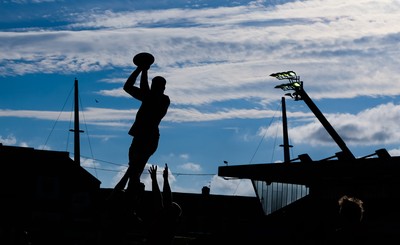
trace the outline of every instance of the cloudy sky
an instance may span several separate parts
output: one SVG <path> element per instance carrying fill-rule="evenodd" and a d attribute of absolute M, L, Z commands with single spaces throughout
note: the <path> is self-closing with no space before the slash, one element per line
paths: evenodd
<path fill-rule="evenodd" d="M 150 52 L 156 57 L 148 76 L 163 75 L 167 81 L 166 93 L 171 97 L 171 106 L 160 126 L 161 136 L 158 151 L 149 159 L 149 164 L 169 165 L 173 191 L 200 193 L 203 186 L 211 186 L 211 194 L 242 195 L 255 195 L 249 180 L 226 180 L 217 176 L 218 168 L 226 161 L 231 165 L 269 163 L 283 160 L 281 117 L 281 98 L 285 93 L 273 87 L 282 82 L 268 75 L 276 72 L 294 70 L 304 83 L 304 88 L 356 157 L 366 156 L 384 147 L 393 155 L 399 155 L 400 115 L 398 74 L 400 66 L 400 1 L 374 0 L 234 1 L 155 1 L 121 0 L 117 1 L 9 0 L 0 2 L 0 142 L 9 145 L 68 152 L 74 158 L 73 135 L 69 130 L 73 127 L 73 88 L 75 78 L 79 81 L 80 114 L 81 140 L 81 165 L 102 182 L 101 187 L 109 188 L 113 187 L 127 167 L 127 154 L 131 139 L 127 133 L 140 104 L 128 96 L 121 88 L 134 68 L 132 57 L 139 52 Z M 314 161 L 332 156 L 340 150 L 303 101 L 295 101 L 287 97 L 286 102 L 292 159 L 307 152 Z M 150 190 L 149 177 L 146 169 L 141 179 Z"/>

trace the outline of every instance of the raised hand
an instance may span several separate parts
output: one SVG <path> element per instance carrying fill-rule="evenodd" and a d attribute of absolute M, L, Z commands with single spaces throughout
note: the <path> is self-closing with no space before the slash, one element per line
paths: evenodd
<path fill-rule="evenodd" d="M 158 177 L 156 176 L 157 174 L 157 167 L 156 165 L 152 165 L 149 169 L 148 172 L 149 170 L 150 175 L 152 180 L 154 180 Z"/>
<path fill-rule="evenodd" d="M 169 165 L 165 164 L 165 167 L 163 171 L 163 176 L 164 180 L 166 178 L 168 178 L 168 166 Z"/>

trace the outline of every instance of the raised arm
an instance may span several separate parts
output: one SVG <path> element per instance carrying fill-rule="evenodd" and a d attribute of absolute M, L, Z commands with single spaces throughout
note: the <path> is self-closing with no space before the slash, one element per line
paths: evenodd
<path fill-rule="evenodd" d="M 164 207 L 171 205 L 172 201 L 172 193 L 169 182 L 168 177 L 168 166 L 166 163 L 165 166 L 163 173 L 163 180 L 164 178 L 163 187 L 163 201 Z"/>
<path fill-rule="evenodd" d="M 140 99 L 140 90 L 139 88 L 134 86 L 135 83 L 141 71 L 141 68 L 137 67 L 131 74 L 128 78 L 124 85 L 123 89 L 129 94 L 133 97 L 137 99 Z"/>
<path fill-rule="evenodd" d="M 145 93 L 146 93 L 150 91 L 150 89 L 148 81 L 148 71 L 149 67 L 143 67 L 141 68 L 142 70 L 140 82 L 140 88 L 144 94 Z"/>
<path fill-rule="evenodd" d="M 129 94 L 133 97 L 137 99 L 142 101 L 143 99 L 144 94 L 145 94 L 150 91 L 149 85 L 148 82 L 148 71 L 149 67 L 137 67 L 131 74 L 128 78 L 124 85 L 123 89 Z M 140 73 L 141 73 L 140 84 L 140 88 L 135 86 L 134 85 Z"/>
<path fill-rule="evenodd" d="M 163 202 L 163 198 L 158 185 L 157 178 L 157 166 L 153 165 L 152 165 L 148 171 L 149 171 L 151 177 L 152 183 L 152 191 L 154 204 L 154 208 L 157 209 L 162 209 Z"/>

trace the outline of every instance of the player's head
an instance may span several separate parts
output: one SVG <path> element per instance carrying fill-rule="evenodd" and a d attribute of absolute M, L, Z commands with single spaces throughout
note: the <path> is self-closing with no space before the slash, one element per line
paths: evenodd
<path fill-rule="evenodd" d="M 339 212 L 344 219 L 348 222 L 354 223 L 359 222 L 363 219 L 364 208 L 363 207 L 363 202 L 359 199 L 354 197 L 350 197 L 345 195 L 346 196 L 342 196 L 338 201 L 340 207 Z"/>
<path fill-rule="evenodd" d="M 166 86 L 166 82 L 165 78 L 164 78 L 160 76 L 157 76 L 152 79 L 151 90 L 156 91 L 160 91 L 160 92 L 164 91 Z"/>
<path fill-rule="evenodd" d="M 171 213 L 172 216 L 176 218 L 179 218 L 182 214 L 182 210 L 180 206 L 180 205 L 175 202 L 172 202 L 171 205 L 170 209 Z"/>

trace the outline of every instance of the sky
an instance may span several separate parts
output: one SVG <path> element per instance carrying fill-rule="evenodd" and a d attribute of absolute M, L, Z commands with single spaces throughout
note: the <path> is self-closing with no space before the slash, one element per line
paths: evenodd
<path fill-rule="evenodd" d="M 400 1 L 380 0 L 228 1 L 156 1 L 118 0 L 114 1 L 38 0 L 7 0 L 0 3 L 0 143 L 11 146 L 30 147 L 40 150 L 66 151 L 74 158 L 73 114 L 74 80 L 78 79 L 80 118 L 80 142 L 81 166 L 101 181 L 101 188 L 113 188 L 127 168 L 129 146 L 132 138 L 127 134 L 140 104 L 123 91 L 122 86 L 136 66 L 131 62 L 134 55 L 141 52 L 154 54 L 155 60 L 149 71 L 149 78 L 160 75 L 167 79 L 166 94 L 171 98 L 171 104 L 167 114 L 160 125 L 160 140 L 158 150 L 150 159 L 142 175 L 147 191 L 151 186 L 147 168 L 153 164 L 159 166 L 160 175 L 165 163 L 169 165 L 171 187 L 174 192 L 200 193 L 203 186 L 209 186 L 212 194 L 248 196 L 256 195 L 250 180 L 218 177 L 218 167 L 279 162 L 283 161 L 281 99 L 285 92 L 274 87 L 282 83 L 269 74 L 294 70 L 304 83 L 304 89 L 356 157 L 366 156 L 384 147 L 392 156 L 399 155 L 400 121 L 400 84 L 396 79 L 400 66 Z M 285 97 L 287 112 L 291 159 L 307 152 L 313 160 L 325 159 L 341 150 L 304 102 Z"/>

